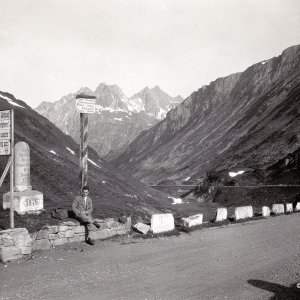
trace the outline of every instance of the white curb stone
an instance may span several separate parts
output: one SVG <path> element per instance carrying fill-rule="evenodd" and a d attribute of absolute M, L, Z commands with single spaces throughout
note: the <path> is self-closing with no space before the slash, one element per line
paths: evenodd
<path fill-rule="evenodd" d="M 227 219 L 227 209 L 225 208 L 218 208 L 217 211 L 215 219 L 215 222 L 218 222 L 223 221 Z"/>
<path fill-rule="evenodd" d="M 151 231 L 154 233 L 159 233 L 171 231 L 175 229 L 174 218 L 172 214 L 170 213 L 166 213 L 168 214 L 153 214 L 151 218 Z"/>
<path fill-rule="evenodd" d="M 284 208 L 284 204 L 273 204 L 272 207 L 272 211 L 275 215 L 282 214 L 285 212 Z"/>
<path fill-rule="evenodd" d="M 263 206 L 262 209 L 262 216 L 265 217 L 269 217 L 271 212 L 269 207 L 265 206 Z"/>
<path fill-rule="evenodd" d="M 252 218 L 253 216 L 253 210 L 252 206 L 245 206 L 243 207 L 239 207 L 235 208 L 234 217 L 235 220 L 243 219 L 248 218 Z"/>
<path fill-rule="evenodd" d="M 300 211 L 300 202 L 297 202 L 295 209 L 295 211 Z"/>
<path fill-rule="evenodd" d="M 191 227 L 195 226 L 200 225 L 203 223 L 203 214 L 199 214 L 191 216 L 190 216 L 186 218 L 182 218 L 183 222 L 183 226 L 186 227 Z"/>
<path fill-rule="evenodd" d="M 293 211 L 293 204 L 291 203 L 287 203 L 286 206 L 286 213 L 292 213 Z"/>
<path fill-rule="evenodd" d="M 132 227 L 137 230 L 139 232 L 143 234 L 147 234 L 150 229 L 150 226 L 147 225 L 140 222 L 139 222 Z"/>

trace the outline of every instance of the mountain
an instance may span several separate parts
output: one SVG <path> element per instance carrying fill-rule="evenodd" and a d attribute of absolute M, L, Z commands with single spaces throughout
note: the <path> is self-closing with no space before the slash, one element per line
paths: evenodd
<path fill-rule="evenodd" d="M 127 145 L 136 138 L 139 133 L 153 126 L 160 120 L 165 117 L 167 112 L 184 99 L 178 96 L 174 98 L 165 93 L 157 86 L 152 89 L 147 88 L 133 96 L 128 98 L 117 85 L 109 85 L 102 83 L 93 91 L 88 88 L 82 88 L 75 93 L 70 94 L 55 102 L 42 102 L 36 109 L 37 112 L 47 118 L 64 132 L 70 135 L 78 142 L 80 141 L 79 123 L 78 122 L 79 114 L 76 109 L 75 98 L 77 94 L 84 93 L 96 96 L 96 113 L 89 115 L 89 144 L 97 151 L 100 156 L 110 160 L 125 149 Z"/>
<path fill-rule="evenodd" d="M 31 171 L 31 186 L 44 194 L 44 206 L 47 212 L 34 220 L 28 216 L 21 217 L 16 214 L 16 226 L 22 226 L 24 222 L 28 222 L 27 229 L 40 222 L 42 226 L 46 222 L 51 222 L 50 211 L 55 208 L 61 207 L 70 209 L 74 197 L 80 189 L 79 172 L 79 145 L 69 136 L 64 133 L 48 120 L 29 107 L 25 102 L 17 99 L 11 94 L 4 92 L 0 92 L 0 110 L 14 109 L 15 115 L 15 142 L 24 141 L 30 145 Z M 125 214 L 135 216 L 150 216 L 152 212 L 163 210 L 172 211 L 172 202 L 164 193 L 151 189 L 129 175 L 118 170 L 100 158 L 93 149 L 89 147 L 89 162 L 88 183 L 91 188 L 91 195 L 94 207 L 94 215 L 100 217 L 116 217 Z M 0 213 L 0 228 L 7 228 L 9 215 L 9 211 L 3 211 L 1 204 Z M 1 187 L 2 194 L 9 192 L 9 173 Z M 0 167 L 3 171 L 8 160 L 7 156 L 0 156 Z M 68 96 L 63 101 L 68 102 Z"/>
<path fill-rule="evenodd" d="M 155 86 L 154 88 L 150 89 L 147 87 L 138 93 L 130 97 L 130 102 L 140 103 L 146 113 L 160 120 L 165 119 L 167 112 L 174 108 L 183 101 L 182 97 L 178 96 L 174 98 L 170 96 L 159 88 L 159 86 Z"/>
<path fill-rule="evenodd" d="M 147 131 L 139 135 L 122 154 L 115 158 L 112 163 L 120 168 L 129 172 L 146 183 L 155 184 L 168 180 L 180 183 L 188 181 L 192 183 L 200 182 L 211 172 L 228 175 L 229 172 L 245 171 L 243 178 L 249 177 L 247 183 L 271 182 L 275 180 L 274 173 L 279 161 L 286 162 L 289 157 L 300 149 L 300 44 L 286 49 L 280 56 L 252 65 L 243 72 L 220 78 L 194 92 L 183 102 L 167 114 L 166 118 Z M 299 164 L 294 171 L 289 183 L 299 183 Z"/>

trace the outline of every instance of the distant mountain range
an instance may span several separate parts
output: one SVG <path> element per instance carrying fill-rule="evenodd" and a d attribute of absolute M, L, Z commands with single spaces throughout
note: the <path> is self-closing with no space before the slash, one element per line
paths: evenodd
<path fill-rule="evenodd" d="M 93 91 L 88 88 L 82 88 L 76 92 L 68 95 L 55 102 L 43 102 L 35 109 L 39 114 L 43 115 L 63 131 L 71 136 L 78 142 L 80 141 L 79 132 L 79 114 L 76 109 L 75 96 L 82 93 L 96 96 L 96 113 L 89 115 L 89 136 L 88 140 L 89 144 L 97 151 L 100 156 L 110 160 L 125 149 L 129 143 L 137 137 L 139 133 L 150 128 L 164 118 L 168 112 L 184 100 L 180 97 L 171 97 L 157 86 L 151 89 L 147 87 L 138 93 L 128 98 L 117 85 L 109 85 L 102 83 Z"/>
<path fill-rule="evenodd" d="M 148 184 L 156 184 L 169 180 L 179 183 L 188 182 L 194 183 L 201 182 L 209 172 L 215 172 L 219 174 L 227 174 L 231 172 L 245 171 L 243 178 L 248 177 L 247 184 L 255 182 L 259 184 L 272 182 L 281 183 L 300 183 L 300 44 L 286 49 L 280 56 L 252 65 L 243 72 L 220 78 L 194 92 L 183 102 L 167 114 L 166 118 L 148 130 L 140 134 L 128 147 L 123 153 L 112 161 L 114 165 L 127 171 Z"/>

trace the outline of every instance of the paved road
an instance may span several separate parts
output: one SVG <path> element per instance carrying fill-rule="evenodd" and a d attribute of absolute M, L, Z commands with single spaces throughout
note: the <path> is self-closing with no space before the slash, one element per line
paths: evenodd
<path fill-rule="evenodd" d="M 218 227 L 207 228 L 177 237 L 142 240 L 144 239 L 120 238 L 114 241 L 98 241 L 94 247 L 83 244 L 75 244 L 49 251 L 36 253 L 34 258 L 0 265 L 0 299 L 239 299 L 300 299 L 300 290 L 294 286 L 300 279 L 300 213 L 294 215 L 273 217 L 267 220 L 260 220 Z"/>

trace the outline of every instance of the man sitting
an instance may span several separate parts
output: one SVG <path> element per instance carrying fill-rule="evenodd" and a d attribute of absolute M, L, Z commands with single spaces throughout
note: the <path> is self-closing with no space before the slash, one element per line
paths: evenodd
<path fill-rule="evenodd" d="M 98 228 L 100 228 L 100 225 L 94 221 L 91 215 L 93 208 L 92 203 L 92 199 L 88 196 L 89 192 L 89 187 L 87 186 L 83 186 L 82 190 L 81 195 L 76 196 L 74 201 L 72 205 L 73 212 L 74 212 L 78 220 L 82 222 L 86 227 L 87 231 L 87 235 L 86 242 L 91 245 L 95 245 L 93 241 L 90 237 L 90 232 L 93 228 L 93 224 L 94 225 Z"/>

